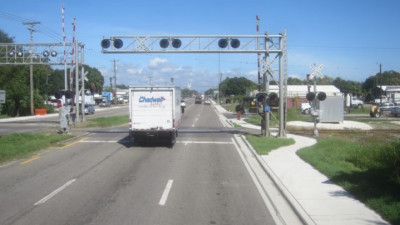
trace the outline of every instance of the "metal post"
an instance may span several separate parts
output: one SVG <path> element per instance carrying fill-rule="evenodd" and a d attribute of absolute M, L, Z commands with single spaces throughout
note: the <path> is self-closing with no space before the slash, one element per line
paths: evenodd
<path fill-rule="evenodd" d="M 262 132 L 263 136 L 270 136 L 270 111 L 266 112 L 265 111 L 265 104 L 263 104 L 263 109 L 264 115 L 263 113 L 264 125 L 264 129 Z M 266 74 L 270 70 L 266 70 L 266 71 L 263 75 L 264 84 L 263 85 L 263 91 L 268 94 L 269 94 L 269 88 L 270 78 L 269 80 L 270 74 Z M 265 66 L 269 67 L 269 54 L 267 51 L 265 54 Z M 266 33 L 265 46 L 268 51 L 269 48 L 269 40 L 268 33 Z"/>
<path fill-rule="evenodd" d="M 85 122 L 85 117 L 84 108 L 86 104 L 85 99 L 85 94 L 86 96 L 85 89 L 85 84 L 84 84 L 86 77 L 85 79 L 86 74 L 85 76 L 84 63 L 84 47 L 85 46 L 81 45 L 81 65 L 81 83 L 82 81 L 81 89 L 82 107 L 82 122 Z"/>
<path fill-rule="evenodd" d="M 279 126 L 279 137 L 285 137 L 284 122 L 285 114 L 284 101 L 285 103 L 284 85 L 283 66 L 283 52 L 282 50 L 280 54 L 279 52 L 279 109 L 280 113 Z M 282 35 L 279 40 L 279 44 L 281 51 L 283 48 L 283 35 Z"/>
<path fill-rule="evenodd" d="M 114 104 L 117 104 L 116 94 L 117 90 L 116 83 L 116 69 L 117 71 L 116 65 L 116 61 L 114 58 L 113 62 L 114 60 L 114 89 L 115 95 L 113 99 L 114 100 Z"/>
<path fill-rule="evenodd" d="M 314 136 L 316 137 L 320 136 L 319 135 L 317 127 L 317 121 L 318 117 L 317 115 L 313 115 L 314 125 Z M 313 111 L 316 112 L 317 110 L 317 105 L 316 107 L 317 100 L 316 96 L 313 103 Z M 314 93 L 317 93 L 316 80 L 316 76 L 314 76 Z"/>
<path fill-rule="evenodd" d="M 219 79 L 218 92 L 218 96 L 217 94 L 218 100 L 218 104 L 221 105 L 221 88 L 220 88 L 222 80 L 222 73 L 219 74 Z"/>
<path fill-rule="evenodd" d="M 79 109 L 79 65 L 78 46 L 78 42 L 76 39 L 75 44 L 75 60 L 76 64 L 75 69 L 75 97 L 76 101 L 75 108 L 76 106 L 75 114 L 76 112 L 75 118 L 76 124 L 80 123 L 78 119 L 80 110 Z"/>

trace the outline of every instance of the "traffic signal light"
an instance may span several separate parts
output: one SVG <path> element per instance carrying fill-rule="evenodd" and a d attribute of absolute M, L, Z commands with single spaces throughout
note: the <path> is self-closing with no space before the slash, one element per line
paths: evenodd
<path fill-rule="evenodd" d="M 218 46 L 221 48 L 226 48 L 228 45 L 228 39 L 220 39 L 218 42 Z"/>
<path fill-rule="evenodd" d="M 273 106 L 275 107 L 279 105 L 279 98 L 277 94 L 278 93 L 272 92 L 270 93 L 269 94 L 267 100 L 267 105 L 269 106 Z"/>
<path fill-rule="evenodd" d="M 169 40 L 167 39 L 161 39 L 159 45 L 160 43 L 160 47 L 163 48 L 168 48 L 169 44 Z"/>
<path fill-rule="evenodd" d="M 114 47 L 118 49 L 120 49 L 123 45 L 123 41 L 120 39 L 115 39 L 113 42 Z"/>
<path fill-rule="evenodd" d="M 316 92 L 318 93 L 312 92 L 310 92 L 306 94 L 306 99 L 309 101 L 314 101 L 316 97 L 318 99 L 316 100 L 323 101 L 325 100 L 327 96 L 325 92 Z"/>
<path fill-rule="evenodd" d="M 105 49 L 110 47 L 111 43 L 110 39 L 103 39 L 101 42 L 101 47 L 104 48 L 105 48 Z"/>
<path fill-rule="evenodd" d="M 66 99 L 71 99 L 73 97 L 74 93 L 72 91 L 68 90 L 58 90 L 60 91 L 56 91 L 55 94 L 54 93 L 56 99 L 61 99 L 64 94 Z"/>
<path fill-rule="evenodd" d="M 172 42 L 172 46 L 175 48 L 180 48 L 182 43 L 180 39 L 173 39 Z"/>
<path fill-rule="evenodd" d="M 256 98 L 258 105 L 263 104 L 267 103 L 266 102 L 267 97 L 268 99 L 268 94 L 263 92 L 260 92 L 256 94 Z"/>
<path fill-rule="evenodd" d="M 240 45 L 240 41 L 237 39 L 232 39 L 231 42 L 231 47 L 234 48 L 238 48 Z"/>

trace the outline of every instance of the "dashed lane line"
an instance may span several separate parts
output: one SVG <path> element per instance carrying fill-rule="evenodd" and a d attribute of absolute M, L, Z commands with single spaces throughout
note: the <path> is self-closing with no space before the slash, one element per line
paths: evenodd
<path fill-rule="evenodd" d="M 63 190 L 70 185 L 76 181 L 76 179 L 73 179 L 71 180 L 66 183 L 49 194 L 34 204 L 34 206 L 37 206 L 43 204 L 50 199 Z"/>
<path fill-rule="evenodd" d="M 170 180 L 168 181 L 163 193 L 159 202 L 159 205 L 163 206 L 165 205 L 168 198 L 169 193 L 172 187 L 173 181 L 174 180 Z"/>

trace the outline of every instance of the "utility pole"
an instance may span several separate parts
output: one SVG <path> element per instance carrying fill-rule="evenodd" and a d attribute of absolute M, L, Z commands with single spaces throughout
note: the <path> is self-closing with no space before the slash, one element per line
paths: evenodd
<path fill-rule="evenodd" d="M 379 64 L 380 70 L 379 74 L 380 82 L 380 105 L 382 105 L 382 90 L 383 92 L 382 87 L 382 81 L 383 83 L 382 74 L 382 65 L 381 63 Z"/>
<path fill-rule="evenodd" d="M 23 22 L 23 25 L 27 25 L 29 26 L 28 30 L 30 31 L 30 47 L 29 51 L 30 61 L 30 101 L 31 115 L 34 115 L 34 111 L 33 96 L 33 57 L 33 46 L 32 48 L 33 42 L 33 32 L 35 32 L 34 26 L 37 24 L 40 24 L 40 22 L 32 21 L 30 22 Z"/>

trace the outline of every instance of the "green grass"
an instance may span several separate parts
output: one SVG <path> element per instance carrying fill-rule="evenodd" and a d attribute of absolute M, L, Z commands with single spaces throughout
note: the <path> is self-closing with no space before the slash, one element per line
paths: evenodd
<path fill-rule="evenodd" d="M 298 155 L 328 177 L 334 182 L 341 186 L 357 198 L 379 213 L 392 224 L 400 225 L 400 141 L 396 138 L 385 136 L 379 136 L 352 134 L 345 137 L 337 136 L 324 137 L 319 139 L 317 144 L 311 147 L 298 151 Z"/>
<path fill-rule="evenodd" d="M 294 144 L 296 142 L 292 139 L 290 138 L 286 138 L 266 137 L 260 137 L 251 135 L 247 135 L 246 138 L 256 151 L 259 155 L 266 155 L 270 152 L 275 149 L 277 149 L 283 146 L 286 146 Z"/>
<path fill-rule="evenodd" d="M 351 114 L 368 114 L 369 116 L 370 111 L 370 107 L 365 107 L 361 108 L 350 108 L 348 113 Z"/>
<path fill-rule="evenodd" d="M 295 109 L 288 109 L 287 114 L 287 121 L 301 121 L 312 122 L 313 120 L 311 116 L 302 114 L 299 110 Z M 270 125 L 270 126 L 275 127 L 279 126 L 278 122 L 279 120 L 280 113 L 278 112 L 272 112 L 273 116 L 271 114 Z M 261 118 L 258 114 L 244 119 L 247 122 L 256 125 L 260 125 L 261 123 Z"/>
<path fill-rule="evenodd" d="M 72 135 L 48 134 L 41 134 L 23 133 L 18 134 L 13 134 L 4 136 L 0 136 L 0 163 L 10 160 L 25 157 L 39 150 L 47 148 L 61 141 L 72 138 Z"/>
<path fill-rule="evenodd" d="M 125 124 L 127 124 L 129 121 L 129 115 L 119 115 L 121 116 L 104 117 L 96 118 L 88 120 L 84 123 L 77 126 L 78 128 L 97 127 L 104 127 L 119 126 Z"/>
<path fill-rule="evenodd" d="M 0 119 L 10 118 L 8 115 L 4 114 L 0 114 Z"/>

